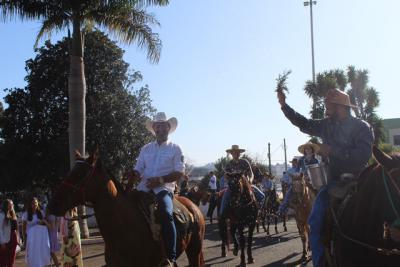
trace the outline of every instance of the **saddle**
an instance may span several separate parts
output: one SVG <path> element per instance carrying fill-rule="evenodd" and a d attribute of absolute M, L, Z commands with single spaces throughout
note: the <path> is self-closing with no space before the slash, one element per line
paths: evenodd
<path fill-rule="evenodd" d="M 153 239 L 156 241 L 161 241 L 161 228 L 162 226 L 159 219 L 158 207 L 156 198 L 154 193 L 138 192 L 139 196 L 138 203 L 139 208 L 144 216 L 152 233 Z M 176 229 L 178 236 L 182 236 L 187 234 L 194 222 L 194 217 L 184 205 L 175 198 L 173 198 L 173 216 Z"/>
<path fill-rule="evenodd" d="M 335 235 L 335 225 L 341 216 L 343 212 L 349 201 L 352 197 L 357 191 L 358 179 L 352 174 L 346 173 L 341 175 L 339 181 L 333 186 L 328 189 L 328 193 L 330 198 L 330 205 L 326 212 L 325 221 L 324 227 L 322 231 L 322 236 L 323 242 L 327 245 L 334 239 Z"/>

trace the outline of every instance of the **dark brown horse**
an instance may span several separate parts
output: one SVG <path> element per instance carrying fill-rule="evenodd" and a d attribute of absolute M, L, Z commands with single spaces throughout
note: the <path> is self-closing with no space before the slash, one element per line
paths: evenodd
<path fill-rule="evenodd" d="M 338 219 L 339 223 L 337 230 L 335 246 L 335 254 L 336 266 L 344 267 L 351 266 L 382 266 L 389 267 L 400 266 L 400 240 L 391 239 L 390 230 L 394 232 L 400 230 L 400 156 L 389 156 L 374 147 L 373 152 L 374 157 L 378 163 L 369 167 L 360 174 L 357 192 L 348 202 Z"/>
<path fill-rule="evenodd" d="M 228 242 L 227 219 L 230 221 L 230 232 L 234 245 L 233 255 L 238 255 L 238 250 L 240 247 L 240 252 L 241 266 L 246 266 L 245 248 L 246 242 L 244 234 L 244 228 L 248 226 L 247 249 L 247 263 L 253 263 L 254 261 L 252 254 L 252 246 L 253 234 L 255 227 L 258 211 L 255 198 L 251 188 L 251 186 L 246 177 L 237 173 L 232 174 L 227 174 L 229 187 L 231 194 L 230 200 L 228 205 L 226 208 L 226 216 L 220 216 L 218 224 L 222 243 L 221 246 L 222 252 L 222 256 L 226 256 L 226 247 Z M 239 242 L 237 241 L 236 232 L 239 234 Z"/>
<path fill-rule="evenodd" d="M 267 235 L 270 235 L 270 230 L 269 232 L 271 221 L 275 222 L 274 223 L 275 229 L 275 233 L 278 234 L 278 218 L 282 219 L 283 227 L 285 232 L 287 231 L 286 220 L 286 215 L 279 215 L 278 213 L 279 205 L 280 205 L 276 191 L 275 187 L 274 189 L 267 191 L 264 192 L 266 199 L 259 213 L 256 228 L 257 226 L 257 233 L 259 233 L 259 224 L 261 223 L 262 226 Z M 265 222 L 267 222 L 267 227 L 265 226 Z"/>
<path fill-rule="evenodd" d="M 125 193 L 120 183 L 111 177 L 103 167 L 95 152 L 85 160 L 78 155 L 76 164 L 64 180 L 49 205 L 52 213 L 58 216 L 63 216 L 67 210 L 78 205 L 82 205 L 88 202 L 92 203 L 100 232 L 104 239 L 106 247 L 105 256 L 107 266 L 118 267 L 127 267 L 138 266 L 155 267 L 160 265 L 163 261 L 163 249 L 160 242 L 153 239 L 151 230 L 140 203 L 141 193 L 134 191 L 130 193 Z M 185 250 L 190 266 L 204 266 L 202 247 L 205 229 L 204 219 L 198 207 L 186 198 L 182 197 L 176 197 L 189 211 L 193 217 L 193 221 L 186 232 L 178 231 L 177 246 L 177 253 L 178 257 Z"/>

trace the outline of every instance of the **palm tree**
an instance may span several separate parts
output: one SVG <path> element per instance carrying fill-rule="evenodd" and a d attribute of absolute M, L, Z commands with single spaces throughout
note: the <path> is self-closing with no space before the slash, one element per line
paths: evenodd
<path fill-rule="evenodd" d="M 132 1 L 90 0 L 0 0 L 0 9 L 3 20 L 11 19 L 15 17 L 25 20 L 42 20 L 42 26 L 37 36 L 35 47 L 41 38 L 54 32 L 61 31 L 72 27 L 72 36 L 70 50 L 70 69 L 68 81 L 69 111 L 69 137 L 70 167 L 74 164 L 74 154 L 77 149 L 83 156 L 85 152 L 85 99 L 86 91 L 83 50 L 84 30 L 95 26 L 106 30 L 123 42 L 129 44 L 135 42 L 147 51 L 147 56 L 150 61 L 156 63 L 160 58 L 161 43 L 158 34 L 153 32 L 151 26 L 159 26 L 158 22 L 154 16 L 145 12 L 145 7 L 151 5 L 163 6 L 168 4 L 169 0 L 140 0 Z M 88 236 L 87 226 L 83 225 L 83 236 Z"/>

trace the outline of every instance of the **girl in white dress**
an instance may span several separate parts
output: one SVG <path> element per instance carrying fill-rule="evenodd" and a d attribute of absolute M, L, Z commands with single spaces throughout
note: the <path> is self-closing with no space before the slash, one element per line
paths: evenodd
<path fill-rule="evenodd" d="M 50 257 L 50 244 L 48 230 L 48 222 L 44 218 L 43 214 L 40 210 L 39 205 L 37 198 L 33 197 L 29 203 L 28 209 L 24 213 L 22 217 L 23 225 L 23 233 L 26 234 L 26 245 L 25 243 L 26 251 L 26 262 L 28 267 L 43 267 L 51 264 Z"/>

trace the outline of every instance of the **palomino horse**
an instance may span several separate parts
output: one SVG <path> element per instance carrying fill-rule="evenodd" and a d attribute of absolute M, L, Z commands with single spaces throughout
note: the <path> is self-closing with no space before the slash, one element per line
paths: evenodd
<path fill-rule="evenodd" d="M 307 261 L 307 253 L 310 249 L 309 237 L 310 231 L 308 223 L 308 218 L 310 214 L 315 197 L 314 192 L 308 187 L 304 178 L 303 174 L 298 175 L 292 175 L 292 184 L 291 195 L 289 201 L 289 207 L 295 211 L 294 215 L 298 230 L 302 243 L 302 248 L 303 248 L 301 261 Z"/>
<path fill-rule="evenodd" d="M 248 263 L 255 263 L 252 254 L 252 241 L 258 212 L 255 197 L 252 191 L 251 186 L 246 177 L 238 173 L 234 173 L 232 174 L 226 174 L 229 180 L 228 181 L 231 194 L 230 200 L 226 208 L 225 215 L 219 219 L 218 225 L 222 243 L 221 247 L 222 251 L 222 257 L 226 256 L 226 247 L 228 243 L 227 218 L 230 222 L 230 233 L 232 237 L 234 245 L 233 255 L 238 255 L 238 249 L 240 244 L 240 252 L 241 266 L 246 266 L 245 251 L 244 252 L 246 243 L 244 235 L 244 227 L 248 225 L 247 252 Z M 239 244 L 236 238 L 236 231 L 238 232 L 239 238 Z"/>
<path fill-rule="evenodd" d="M 283 226 L 285 232 L 287 231 L 286 220 L 286 216 L 284 215 L 280 216 L 278 215 L 279 203 L 275 187 L 274 189 L 267 191 L 264 192 L 266 197 L 266 199 L 264 204 L 261 210 L 260 210 L 257 222 L 257 234 L 259 231 L 259 221 L 261 221 L 261 224 L 264 230 L 267 234 L 268 235 L 270 235 L 270 231 L 269 231 L 271 220 L 274 220 L 275 230 L 276 235 L 278 232 L 278 220 L 279 216 L 282 220 Z M 267 221 L 267 228 L 265 225 L 265 221 Z"/>
<path fill-rule="evenodd" d="M 334 250 L 336 266 L 344 267 L 351 266 L 382 266 L 389 267 L 400 266 L 400 240 L 395 238 L 394 234 L 400 231 L 400 156 L 388 156 L 377 148 L 373 147 L 373 153 L 374 157 L 378 163 L 368 167 L 360 175 L 358 181 L 358 190 L 350 199 L 345 206 L 338 220 L 336 239 Z"/>
<path fill-rule="evenodd" d="M 52 214 L 63 216 L 65 212 L 73 207 L 90 202 L 93 206 L 100 232 L 105 242 L 105 258 L 107 266 L 118 267 L 145 266 L 150 267 L 159 266 L 163 261 L 163 248 L 160 241 L 155 241 L 149 224 L 141 205 L 141 193 L 136 191 L 125 193 L 120 183 L 110 176 L 104 169 L 96 153 L 84 159 L 77 153 L 77 160 L 74 167 L 63 181 L 49 205 Z M 186 251 L 190 266 L 204 266 L 202 247 L 205 229 L 204 219 L 199 209 L 186 198 L 176 197 L 192 215 L 193 219 L 186 232 L 178 231 L 177 246 L 177 256 Z"/>

